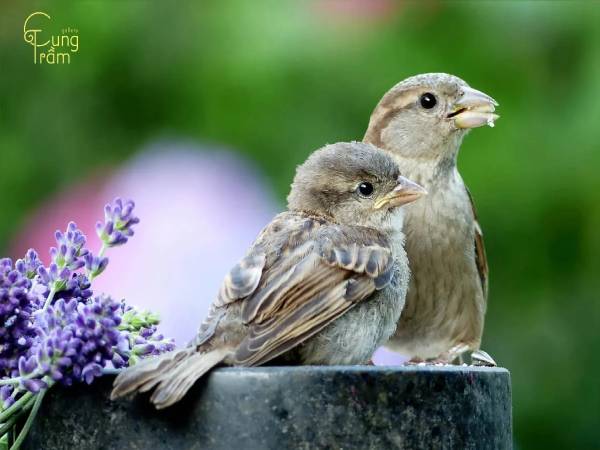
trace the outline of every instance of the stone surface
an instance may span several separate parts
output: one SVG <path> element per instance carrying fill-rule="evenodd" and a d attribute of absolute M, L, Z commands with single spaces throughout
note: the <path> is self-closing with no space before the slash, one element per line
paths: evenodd
<path fill-rule="evenodd" d="M 90 386 L 77 386 L 69 389 L 55 388 L 48 394 L 24 447 L 28 449 L 166 449 L 245 449 L 449 449 L 510 449 L 512 445 L 511 399 L 510 374 L 506 369 L 453 366 L 435 367 L 409 366 L 405 367 L 350 366 L 346 367 L 264 367 L 248 369 L 228 368 L 217 369 L 198 383 L 181 403 L 159 413 L 148 404 L 148 395 L 112 402 L 108 398 L 113 377 L 107 376 Z"/>

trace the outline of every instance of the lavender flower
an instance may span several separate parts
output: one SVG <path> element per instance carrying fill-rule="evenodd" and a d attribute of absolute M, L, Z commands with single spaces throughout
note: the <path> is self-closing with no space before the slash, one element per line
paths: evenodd
<path fill-rule="evenodd" d="M 65 232 L 57 231 L 55 235 L 57 245 L 50 249 L 51 263 L 46 268 L 33 249 L 13 265 L 11 259 L 0 259 L 0 424 L 14 423 L 16 419 L 12 414 L 21 414 L 30 409 L 34 415 L 45 391 L 57 382 L 66 385 L 81 381 L 89 383 L 101 375 L 105 366 L 118 368 L 135 363 L 139 358 L 174 349 L 173 340 L 167 339 L 157 332 L 158 316 L 148 312 L 141 312 L 105 296 L 93 296 L 91 281 L 106 269 L 109 261 L 102 254 L 107 248 L 123 244 L 133 235 L 132 227 L 140 221 L 133 214 L 134 202 L 117 199 L 105 208 L 105 224 L 98 223 L 97 230 L 103 244 L 99 255 L 93 255 L 86 247 L 86 238 L 73 221 L 69 223 Z M 21 443 L 28 429 L 26 425 L 16 440 Z"/>
<path fill-rule="evenodd" d="M 87 273 L 90 278 L 94 278 L 99 275 L 104 271 L 107 266 L 109 261 L 108 258 L 104 257 L 95 256 L 89 253 L 85 257 L 85 268 Z"/>
<path fill-rule="evenodd" d="M 115 348 L 125 350 L 127 346 L 126 338 L 116 329 L 121 321 L 119 313 L 120 305 L 109 297 L 102 296 L 82 302 L 75 299 L 68 300 L 60 299 L 45 311 L 40 312 L 37 318 L 39 339 L 30 350 L 28 358 L 24 356 L 20 358 L 20 376 L 26 379 L 22 383 L 23 387 L 32 392 L 40 389 L 39 381 L 50 379 L 69 386 L 76 381 L 84 381 L 89 384 L 102 373 L 102 368 L 112 361 Z"/>
<path fill-rule="evenodd" d="M 63 291 L 57 294 L 57 298 L 63 298 L 68 299 L 72 298 L 77 299 L 80 301 L 83 301 L 89 298 L 94 294 L 91 288 L 91 283 L 87 275 L 79 273 L 74 273 L 71 277 L 67 282 Z"/>
<path fill-rule="evenodd" d="M 119 325 L 119 329 L 124 331 L 137 332 L 144 328 L 149 328 L 159 323 L 159 316 L 149 311 L 139 311 L 122 301 L 120 305 L 123 322 Z"/>
<path fill-rule="evenodd" d="M 32 283 L 23 271 L 14 268 L 10 259 L 0 259 L 0 374 L 10 375 L 16 368 L 16 355 L 24 352 L 30 347 L 35 334 L 32 322 L 32 311 L 39 305 L 40 299 L 30 291 Z"/>
<path fill-rule="evenodd" d="M 153 350 L 146 354 L 156 355 L 173 350 L 174 350 L 175 346 L 174 340 L 170 338 L 165 338 L 162 334 L 158 332 L 157 326 L 154 326 L 147 328 L 140 329 L 139 337 L 145 339 L 147 344 L 152 346 Z"/>
<path fill-rule="evenodd" d="M 158 355 L 175 349 L 175 344 L 173 339 L 168 339 L 158 332 L 156 325 L 149 328 L 143 328 L 137 333 L 129 333 L 129 342 L 130 350 L 127 355 L 126 359 L 129 366 L 135 365 L 141 357 L 144 357 Z"/>
<path fill-rule="evenodd" d="M 121 361 L 126 362 L 131 366 L 138 362 L 141 357 L 156 355 L 175 349 L 174 340 L 165 338 L 162 334 L 158 333 L 157 325 L 159 321 L 158 316 L 148 311 L 139 311 L 121 302 L 122 321 L 118 328 L 128 339 L 128 350 L 117 350 L 118 357 L 116 367 L 120 367 Z"/>
<path fill-rule="evenodd" d="M 90 254 L 89 250 L 85 248 L 86 238 L 84 234 L 79 230 L 74 222 L 70 222 L 67 227 L 64 233 L 59 230 L 55 231 L 56 247 L 51 247 L 50 252 L 52 263 L 47 268 L 40 264 L 36 266 L 37 276 L 36 281 L 40 284 L 45 286 L 52 291 L 57 292 L 66 289 L 67 284 L 76 271 L 84 267 L 86 259 Z M 34 257 L 33 262 L 29 264 L 31 268 L 36 265 L 37 254 L 30 256 Z M 28 269 L 27 264 L 23 262 L 24 271 Z"/>
<path fill-rule="evenodd" d="M 105 223 L 99 222 L 96 225 L 96 232 L 106 247 L 112 247 L 121 245 L 127 242 L 128 238 L 134 235 L 133 225 L 139 223 L 139 219 L 133 215 L 133 210 L 135 206 L 134 202 L 129 200 L 124 203 L 122 199 L 118 198 L 111 204 L 107 204 L 104 211 L 105 215 Z"/>
<path fill-rule="evenodd" d="M 41 261 L 38 256 L 37 252 L 33 249 L 29 249 L 26 254 L 24 258 L 17 260 L 15 264 L 15 268 L 25 276 L 30 279 L 33 279 L 37 275 L 37 271 L 39 267 L 43 265 Z"/>
<path fill-rule="evenodd" d="M 51 263 L 48 268 L 41 266 L 38 269 L 38 282 L 56 291 L 60 291 L 66 287 L 67 282 L 71 277 L 72 273 L 70 269 L 66 267 L 60 268 L 55 263 Z"/>
<path fill-rule="evenodd" d="M 0 400 L 4 408 L 8 408 L 10 406 L 14 403 L 14 397 L 12 396 L 13 392 L 13 387 L 8 385 L 0 387 Z"/>
<path fill-rule="evenodd" d="M 84 266 L 84 262 L 83 258 L 89 251 L 85 248 L 86 240 L 85 235 L 79 230 L 74 222 L 70 222 L 67 227 L 67 230 L 63 233 L 57 229 L 55 236 L 57 247 L 53 247 L 49 250 L 53 261 L 59 268 L 67 268 L 74 271 Z"/>

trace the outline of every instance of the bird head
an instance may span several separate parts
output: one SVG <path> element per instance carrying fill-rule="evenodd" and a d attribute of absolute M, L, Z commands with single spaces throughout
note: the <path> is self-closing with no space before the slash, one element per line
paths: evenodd
<path fill-rule="evenodd" d="M 499 105 L 492 97 L 472 88 L 464 81 L 456 76 L 440 73 L 430 73 L 411 77 L 397 84 L 384 95 L 372 113 L 364 140 L 406 158 L 431 159 L 447 158 L 455 155 L 465 134 L 471 129 L 485 125 L 493 126 L 495 120 L 499 118 L 495 113 L 495 107 Z"/>
<path fill-rule="evenodd" d="M 392 210 L 416 200 L 427 193 L 424 188 L 402 176 L 397 165 L 387 152 L 365 143 L 352 142 L 328 145 L 314 152 L 305 163 L 298 167 L 288 198 L 288 206 L 290 210 L 299 210 L 327 216 L 342 224 L 382 227 L 382 220 L 388 219 Z"/>

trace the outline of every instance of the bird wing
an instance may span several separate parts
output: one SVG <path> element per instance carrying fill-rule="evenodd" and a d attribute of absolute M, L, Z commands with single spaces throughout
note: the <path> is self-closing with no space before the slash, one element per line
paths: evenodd
<path fill-rule="evenodd" d="M 254 245 L 250 251 L 239 263 L 235 265 L 225 277 L 223 281 L 217 297 L 210 306 L 207 316 L 203 321 L 195 337 L 188 345 L 197 347 L 203 344 L 213 337 L 219 323 L 226 313 L 226 306 L 232 303 L 248 296 L 255 291 L 261 279 L 266 260 L 266 254 L 261 247 Z"/>
<path fill-rule="evenodd" d="M 475 234 L 474 251 L 475 249 L 475 260 L 481 283 L 484 299 L 487 303 L 488 289 L 488 279 L 489 271 L 485 249 L 482 230 L 479 223 L 473 198 L 469 190 L 465 187 L 467 193 L 469 198 L 474 218 Z"/>
<path fill-rule="evenodd" d="M 358 227 L 345 227 L 307 217 L 297 219 L 292 225 L 266 237 L 276 250 L 267 254 L 261 280 L 253 293 L 242 301 L 242 320 L 248 327 L 246 336 L 237 348 L 234 358 L 237 364 L 249 366 L 262 364 L 278 356 L 317 333 L 357 303 L 388 284 L 393 275 L 393 261 L 388 243 L 378 232 Z"/>

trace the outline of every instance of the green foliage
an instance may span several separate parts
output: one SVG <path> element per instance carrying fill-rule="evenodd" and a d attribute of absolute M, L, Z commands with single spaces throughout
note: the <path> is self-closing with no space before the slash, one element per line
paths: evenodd
<path fill-rule="evenodd" d="M 48 194 L 102 167 L 117 164 L 149 140 L 161 136 L 182 136 L 232 145 L 259 164 L 283 201 L 297 164 L 323 143 L 362 138 L 372 107 L 389 87 L 408 75 L 440 70 L 458 75 L 500 101 L 498 127 L 473 131 L 463 144 L 460 169 L 476 200 L 485 235 L 491 270 L 491 289 L 484 348 L 513 373 L 515 436 L 519 448 L 589 448 L 597 444 L 600 398 L 596 350 L 600 345 L 599 322 L 600 218 L 599 193 L 600 137 L 600 4 L 595 2 L 405 2 L 381 20 L 334 19 L 310 2 L 277 1 L 249 2 L 243 0 L 211 2 L 56 2 L 52 4 L 8 2 L 0 7 L 0 138 L 2 210 L 0 248 L 5 247 L 28 211 L 42 203 Z M 80 48 L 69 66 L 34 66 L 20 31 L 24 18 L 34 10 L 47 10 L 56 20 L 79 27 Z"/>

